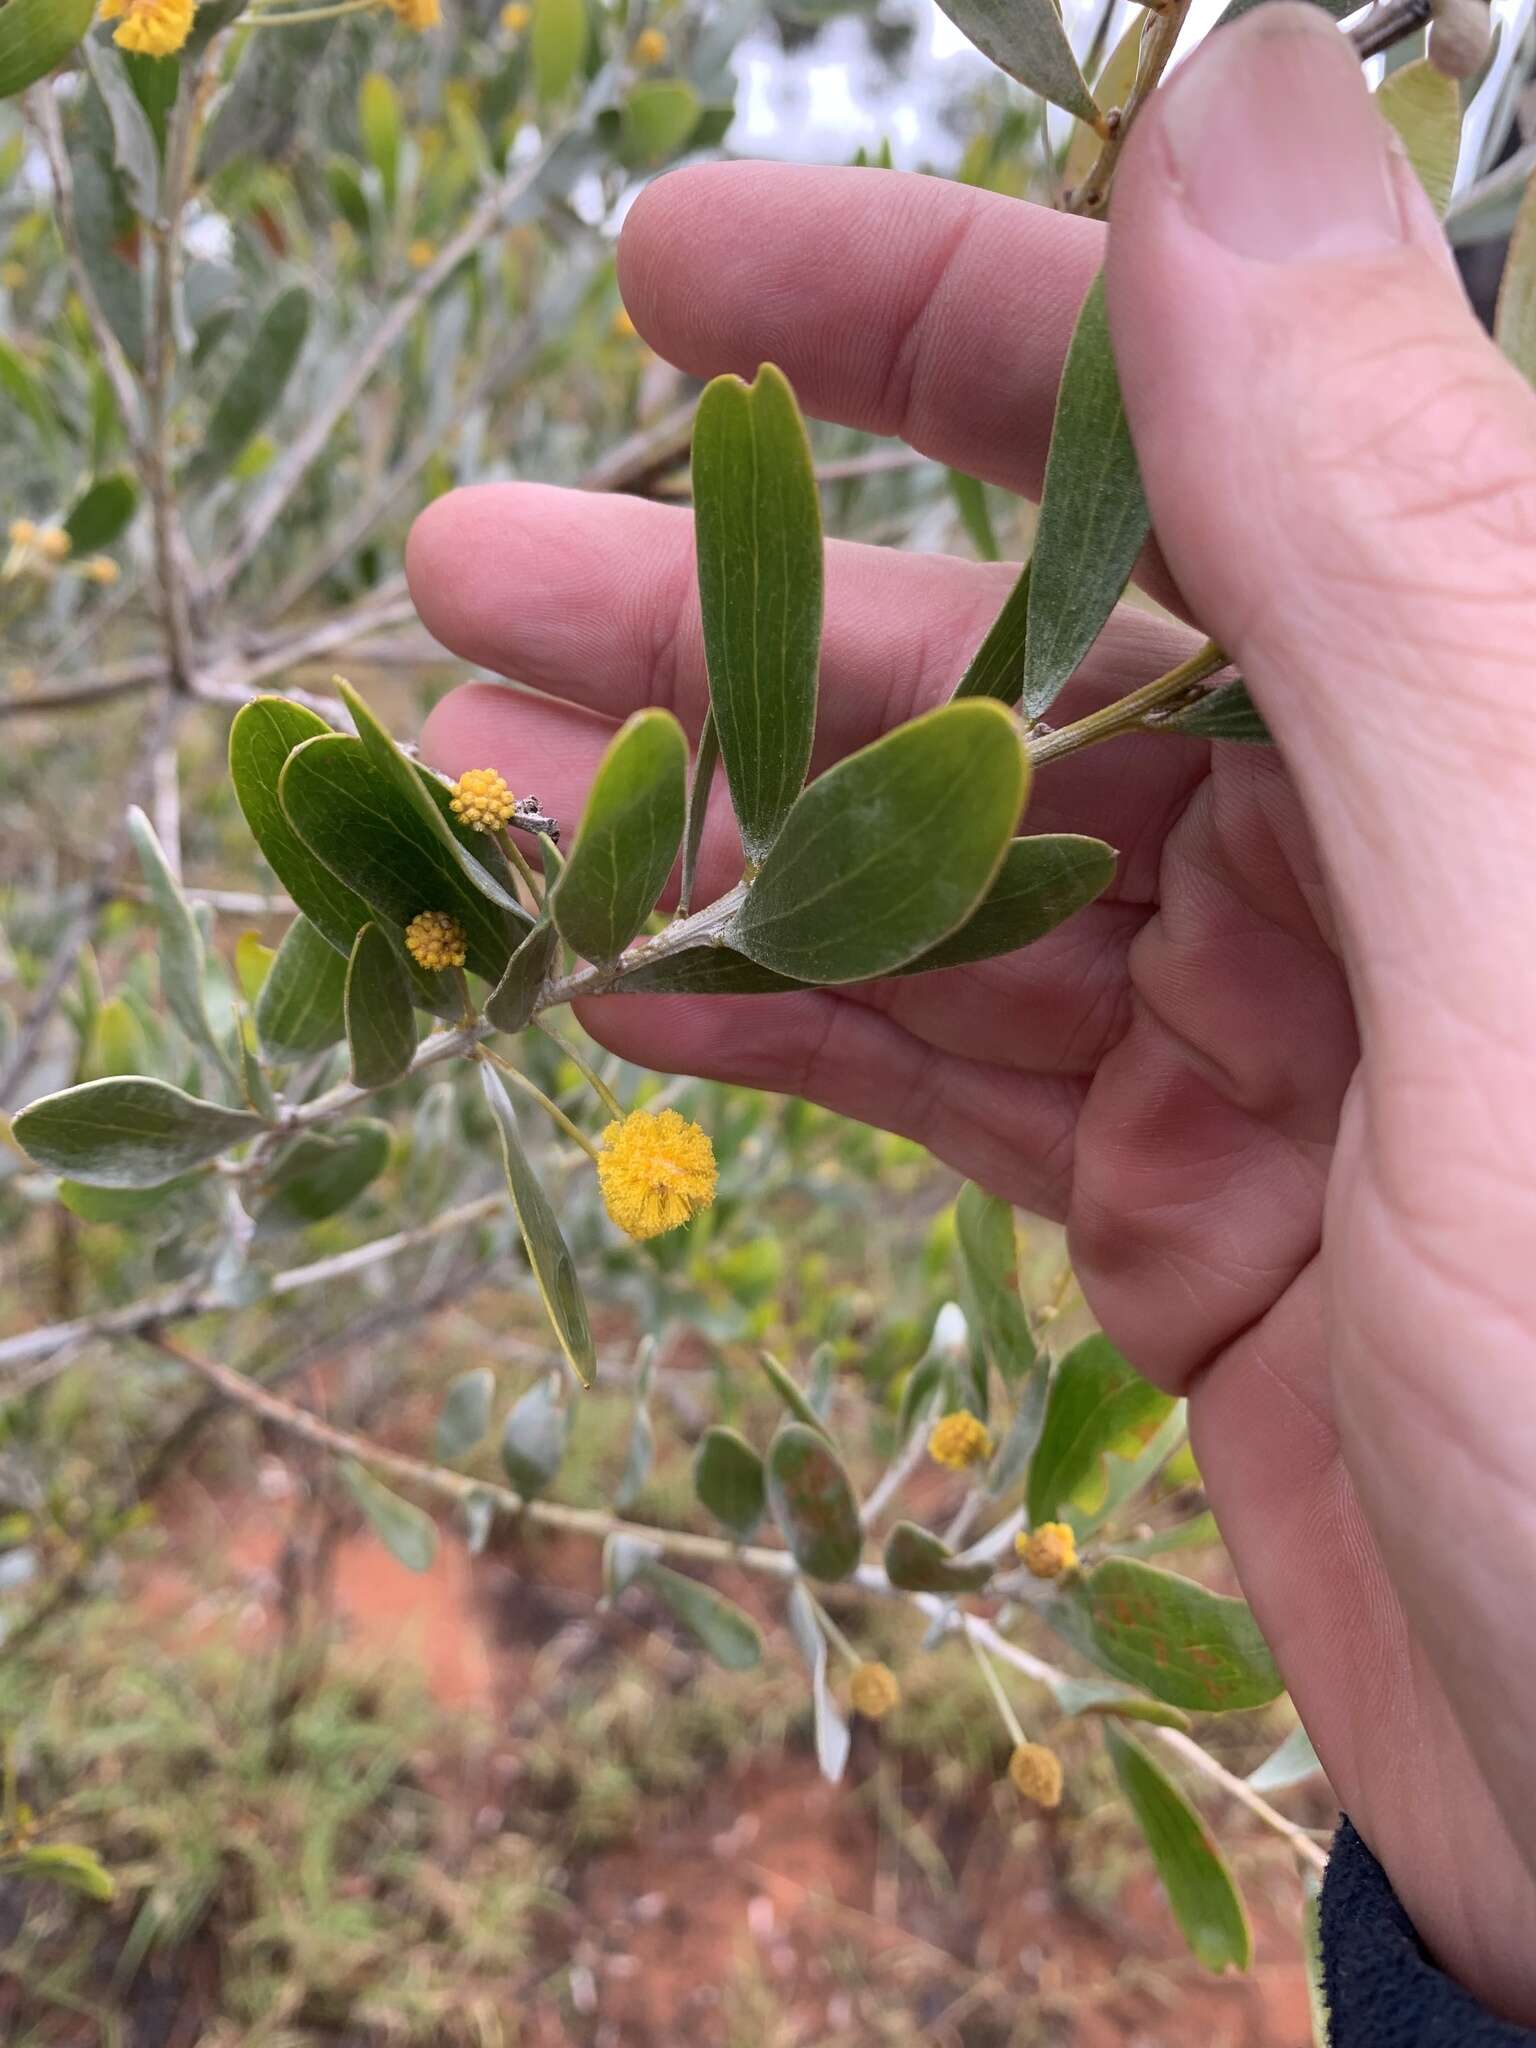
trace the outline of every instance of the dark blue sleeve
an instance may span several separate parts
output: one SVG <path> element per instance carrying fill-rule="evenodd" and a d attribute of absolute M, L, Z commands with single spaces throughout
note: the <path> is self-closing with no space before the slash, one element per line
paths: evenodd
<path fill-rule="evenodd" d="M 1383 1870 L 1346 1817 L 1336 1833 L 1321 1892 L 1320 1921 L 1325 1996 L 1330 2016 L 1330 2048 L 1536 2048 L 1536 2033 L 1492 2016 L 1430 1960 Z"/>

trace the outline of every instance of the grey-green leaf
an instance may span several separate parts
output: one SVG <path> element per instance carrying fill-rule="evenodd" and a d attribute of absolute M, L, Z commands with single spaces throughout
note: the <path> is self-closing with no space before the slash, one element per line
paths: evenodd
<path fill-rule="evenodd" d="M 0 99 L 14 97 L 56 68 L 82 40 L 94 16 L 96 0 L 11 0 L 0 12 Z"/>
<path fill-rule="evenodd" d="M 265 1236 L 289 1229 L 303 1228 L 340 1212 L 357 1199 L 388 1165 L 392 1144 L 391 1127 L 376 1120 L 360 1119 L 318 1132 L 304 1133 L 284 1151 L 265 1182 L 262 1200 L 255 1211 L 258 1233 Z"/>
<path fill-rule="evenodd" d="M 81 493 L 65 518 L 64 529 L 70 538 L 72 553 L 78 558 L 104 549 L 118 539 L 131 521 L 138 504 L 138 488 L 130 476 L 118 473 L 97 479 Z"/>
<path fill-rule="evenodd" d="M 173 1016 L 191 1041 L 212 1056 L 222 1071 L 229 1071 L 207 1016 L 204 986 L 205 956 L 201 935 L 176 878 L 171 871 L 150 821 L 138 806 L 130 806 L 126 822 L 151 896 L 159 937 L 158 959 L 162 990 Z"/>
<path fill-rule="evenodd" d="M 828 1678 L 828 1646 L 804 1586 L 797 1581 L 791 1587 L 786 1608 L 789 1627 L 811 1671 L 815 1744 L 819 1769 L 827 1782 L 838 1783 L 844 1774 L 852 1742 L 847 1722 L 832 1692 Z"/>
<path fill-rule="evenodd" d="M 909 1521 L 899 1521 L 888 1535 L 884 1553 L 885 1572 L 893 1585 L 904 1590 L 953 1595 L 979 1590 L 992 1577 L 993 1565 L 984 1561 L 965 1564 L 956 1562 L 948 1546 L 931 1532 Z"/>
<path fill-rule="evenodd" d="M 1059 1364 L 1052 1381 L 1041 1435 L 1031 1464 L 1028 1487 L 1028 1511 L 1032 1524 L 1050 1519 L 1097 1468 L 1106 1451 L 1129 1432 L 1156 1426 L 1174 1405 L 1173 1398 L 1144 1380 L 1104 1336 L 1095 1334 L 1079 1342 Z"/>
<path fill-rule="evenodd" d="M 1233 1878 L 1207 1826 L 1175 1785 L 1139 1744 L 1111 1725 L 1104 1733 L 1122 1790 L 1146 1838 L 1173 1913 L 1196 1960 L 1208 1971 L 1246 1970 L 1252 1962 L 1252 1936 L 1248 1920 Z"/>
<path fill-rule="evenodd" d="M 543 920 L 532 929 L 513 952 L 503 977 L 485 1003 L 485 1015 L 497 1030 L 508 1033 L 519 1033 L 532 1020 L 542 988 L 559 955 L 559 934 L 552 923 Z"/>
<path fill-rule="evenodd" d="M 763 1351 L 760 1355 L 760 1363 L 770 1384 L 791 1415 L 808 1428 L 823 1435 L 830 1442 L 831 1438 L 825 1424 L 797 1382 L 772 1354 Z"/>
<path fill-rule="evenodd" d="M 344 1001 L 348 962 L 327 941 L 306 916 L 296 916 L 280 944 L 256 999 L 255 1020 L 262 1045 L 273 1060 L 290 1062 L 308 1057 L 338 1043 L 345 1033 Z"/>
<path fill-rule="evenodd" d="M 1239 677 L 1216 688 L 1187 709 L 1158 722 L 1158 729 L 1207 740 L 1272 745 L 1273 737 L 1252 699 L 1245 682 Z"/>
<path fill-rule="evenodd" d="M 1029 786 L 1027 759 L 1009 714 L 993 701 L 974 699 L 942 706 L 839 762 L 800 795 L 727 937 L 757 964 L 818 985 L 852 982 L 894 972 L 954 933 L 980 904 L 1000 870 Z"/>
<path fill-rule="evenodd" d="M 565 1453 L 569 1422 L 567 1410 L 558 1397 L 552 1375 L 540 1379 L 514 1403 L 505 1420 L 501 1442 L 501 1463 L 514 1489 L 525 1498 L 532 1499 L 542 1492 L 557 1475 Z"/>
<path fill-rule="evenodd" d="M 1495 339 L 1506 356 L 1529 382 L 1536 385 L 1536 176 L 1526 186 L 1513 229 L 1499 290 L 1494 326 Z"/>
<path fill-rule="evenodd" d="M 1073 52 L 1060 14 L 1052 0 L 940 0 L 943 10 L 967 38 L 997 66 L 1022 85 L 1083 120 L 1093 123 L 1099 113 Z"/>
<path fill-rule="evenodd" d="M 111 42 L 88 37 L 81 46 L 86 64 L 108 113 L 113 141 L 113 162 L 130 205 L 143 222 L 152 222 L 159 216 L 160 154 L 154 130 L 132 83 L 123 56 Z"/>
<path fill-rule="evenodd" d="M 478 1367 L 460 1374 L 451 1383 L 445 1395 L 436 1426 L 434 1446 L 437 1461 L 447 1465 L 457 1465 L 480 1443 L 489 1428 L 496 1382 L 494 1373 L 490 1367 Z"/>
<path fill-rule="evenodd" d="M 1056 1703 L 1063 1713 L 1072 1716 L 1107 1716 L 1174 1728 L 1187 1733 L 1192 1725 L 1188 1715 L 1178 1708 L 1153 1699 L 1111 1680 L 1079 1679 L 1063 1675 L 1052 1682 L 1050 1688 Z"/>
<path fill-rule="evenodd" d="M 436 1525 L 422 1509 L 396 1495 L 359 1464 L 349 1460 L 341 1465 L 341 1477 L 370 1525 L 392 1555 L 408 1569 L 419 1573 L 428 1570 L 435 1559 L 438 1539 Z"/>
<path fill-rule="evenodd" d="M 767 1458 L 767 1496 L 773 1515 L 798 1565 L 811 1577 L 827 1581 L 845 1580 L 857 1569 L 863 1548 L 857 1501 L 847 1474 L 824 1434 L 801 1423 L 786 1421 L 774 1435 Z"/>
<path fill-rule="evenodd" d="M 670 713 L 651 707 L 632 716 L 614 737 L 597 768 L 574 844 L 548 904 L 559 933 L 578 955 L 600 964 L 614 959 L 635 938 L 655 907 L 678 854 L 685 822 L 688 749 L 681 727 Z"/>
<path fill-rule="evenodd" d="M 732 376 L 712 381 L 699 403 L 693 434 L 693 481 L 699 585 L 710 694 L 721 755 L 748 859 L 760 863 L 772 848 L 805 781 L 814 737 L 823 591 L 820 507 L 808 440 L 790 385 L 777 368 L 764 364 L 751 387 Z"/>
<path fill-rule="evenodd" d="M 678 910 L 680 915 L 686 915 L 692 901 L 702 840 L 715 771 L 719 758 L 718 735 L 711 707 L 705 712 L 689 781 Z"/>
<path fill-rule="evenodd" d="M 361 1089 L 383 1088 L 408 1071 L 416 1051 L 417 1037 L 411 987 L 394 946 L 372 921 L 358 932 L 345 976 L 344 1009 L 352 1082 Z"/>
<path fill-rule="evenodd" d="M 1035 1365 L 1037 1352 L 1019 1291 L 1017 1236 L 1012 1206 L 968 1182 L 962 1189 L 956 1203 L 957 1238 L 969 1288 L 975 1323 L 984 1349 L 1006 1386 L 1012 1387 Z"/>
<path fill-rule="evenodd" d="M 228 759 L 236 795 L 247 823 L 269 865 L 300 911 L 345 961 L 349 957 L 356 932 L 371 917 L 368 905 L 317 859 L 294 830 L 282 808 L 278 792 L 282 771 L 291 753 L 306 740 L 333 732 L 324 720 L 305 707 L 277 696 L 261 696 L 240 708 L 232 722 Z"/>
<path fill-rule="evenodd" d="M 756 1626 L 742 1610 L 700 1582 L 653 1561 L 645 1561 L 633 1573 L 630 1581 L 644 1584 L 696 1638 L 716 1661 L 728 1670 L 741 1671 L 754 1668 L 761 1662 L 762 1638 Z"/>
<path fill-rule="evenodd" d="M 475 889 L 527 927 L 532 921 L 505 877 L 505 860 L 491 838 L 457 822 L 451 811 L 452 798 L 436 779 L 425 776 L 403 753 L 362 696 L 344 679 L 336 678 L 337 688 L 351 713 L 368 760 L 393 791 L 410 806 Z"/>
<path fill-rule="evenodd" d="M 1282 1691 L 1279 1673 L 1247 1604 L 1134 1559 L 1112 1557 L 1075 1582 L 1050 1616 L 1056 1626 L 1105 1669 L 1163 1700 L 1191 1711 L 1224 1712 L 1266 1704 Z"/>
<path fill-rule="evenodd" d="M 289 758 L 280 778 L 279 791 L 284 813 L 309 850 L 369 906 L 376 919 L 398 934 L 423 910 L 450 912 L 465 929 L 469 968 L 494 983 L 500 980 L 512 952 L 512 931 L 526 929 L 532 920 L 517 925 L 470 882 L 451 853 L 414 804 L 373 765 L 361 740 L 332 733 L 305 741 Z"/>
<path fill-rule="evenodd" d="M 486 1095 L 497 1122 L 512 1201 L 536 1283 L 568 1364 L 583 1387 L 589 1387 L 595 1374 L 595 1351 L 576 1269 L 552 1207 L 524 1152 L 513 1106 L 504 1084 L 492 1065 L 482 1064 L 481 1073 Z"/>
<path fill-rule="evenodd" d="M 284 290 L 269 304 L 243 358 L 236 365 L 208 421 L 196 452 L 181 478 L 182 488 L 201 489 L 224 475 L 280 405 L 307 338 L 312 312 L 312 298 L 304 287 L 295 285 Z"/>
<path fill-rule="evenodd" d="M 1036 719 L 1046 712 L 1106 623 L 1125 588 L 1149 529 L 1149 515 L 1112 352 L 1102 276 L 1098 277 L 1083 303 L 1062 373 L 1044 481 L 1039 522 L 1030 568 L 1022 697 L 1025 711 Z"/>
<path fill-rule="evenodd" d="M 762 1458 L 733 1428 L 714 1424 L 701 1437 L 693 1462 L 694 1487 L 700 1501 L 740 1542 L 749 1539 L 761 1520 L 766 1508 L 765 1474 Z"/>
<path fill-rule="evenodd" d="M 1322 1774 L 1322 1764 L 1306 1730 L 1299 1722 L 1280 1745 L 1248 1775 L 1247 1782 L 1256 1791 L 1266 1796 Z"/>
<path fill-rule="evenodd" d="M 1378 112 L 1395 130 L 1438 215 L 1444 216 L 1451 200 L 1460 150 L 1462 113 L 1459 84 L 1424 57 L 1403 65 L 1384 78 L 1374 97 Z"/>
<path fill-rule="evenodd" d="M 585 55 L 589 33 L 585 0 L 534 0 L 530 40 L 535 87 L 541 106 L 564 99 L 576 81 Z"/>
<path fill-rule="evenodd" d="M 146 1188 L 168 1181 L 260 1133 L 266 1127 L 260 1118 L 198 1099 L 167 1083 L 141 1076 L 97 1080 L 41 1098 L 16 1116 L 12 1128 L 16 1140 L 41 1167 L 93 1187 Z"/>

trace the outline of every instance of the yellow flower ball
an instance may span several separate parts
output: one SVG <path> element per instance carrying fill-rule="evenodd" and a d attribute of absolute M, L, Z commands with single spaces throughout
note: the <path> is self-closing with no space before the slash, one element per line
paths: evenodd
<path fill-rule="evenodd" d="M 115 585 L 119 581 L 121 573 L 120 566 L 113 558 L 105 556 L 93 556 L 82 565 L 82 573 L 89 581 L 105 586 Z"/>
<path fill-rule="evenodd" d="M 24 518 L 17 518 L 10 523 L 8 530 L 8 538 L 12 545 L 21 548 L 31 547 L 37 540 L 38 530 L 34 522 Z"/>
<path fill-rule="evenodd" d="M 860 1664 L 854 1671 L 850 1686 L 850 1700 L 855 1711 L 867 1719 L 880 1720 L 900 1704 L 901 1696 L 899 1683 L 894 1674 L 885 1663 L 872 1661 Z"/>
<path fill-rule="evenodd" d="M 61 527 L 51 526 L 36 532 L 35 545 L 46 560 L 56 563 L 66 560 L 72 551 L 72 542 L 68 533 Z"/>
<path fill-rule="evenodd" d="M 440 25 L 442 18 L 440 0 L 387 0 L 390 6 L 404 27 L 415 33 L 421 33 Z"/>
<path fill-rule="evenodd" d="M 517 801 L 503 777 L 493 768 L 467 769 L 454 784 L 450 807 L 455 816 L 476 831 L 491 832 L 507 824 L 516 812 Z"/>
<path fill-rule="evenodd" d="M 424 238 L 418 238 L 411 241 L 407 249 L 407 261 L 413 269 L 420 270 L 427 268 L 434 260 L 436 253 L 435 245 L 431 241 Z"/>
<path fill-rule="evenodd" d="M 1017 1536 L 1015 1547 L 1027 1570 L 1039 1579 L 1053 1579 L 1075 1569 L 1078 1563 L 1075 1535 L 1070 1525 L 1059 1522 L 1047 1522 Z"/>
<path fill-rule="evenodd" d="M 1063 1769 L 1059 1757 L 1047 1746 L 1030 1741 L 1017 1746 L 1012 1753 L 1008 1768 L 1010 1782 L 1021 1796 L 1046 1809 L 1054 1809 L 1060 1804 L 1063 1787 Z"/>
<path fill-rule="evenodd" d="M 512 4 L 506 5 L 502 10 L 500 17 L 501 26 L 510 34 L 519 34 L 526 30 L 530 24 L 532 16 L 530 7 L 522 4 L 522 0 L 512 0 Z"/>
<path fill-rule="evenodd" d="M 412 958 L 425 969 L 436 972 L 464 966 L 466 958 L 467 939 L 463 926 L 456 918 L 443 911 L 428 910 L 412 919 L 405 932 L 405 944 Z"/>
<path fill-rule="evenodd" d="M 614 314 L 611 325 L 611 331 L 615 339 L 626 341 L 638 339 L 638 331 L 627 309 L 620 307 Z"/>
<path fill-rule="evenodd" d="M 632 59 L 636 66 L 643 69 L 654 68 L 665 61 L 670 50 L 667 36 L 656 28 L 647 28 L 638 35 L 632 48 Z"/>
<path fill-rule="evenodd" d="M 984 1423 L 967 1411 L 960 1410 L 945 1416 L 936 1423 L 929 1437 L 928 1452 L 935 1462 L 954 1470 L 964 1470 L 991 1457 L 994 1440 Z"/>
<path fill-rule="evenodd" d="M 174 54 L 185 45 L 193 25 L 196 0 L 104 0 L 99 13 L 102 20 L 120 22 L 113 39 L 118 46 L 132 53 L 158 57 Z"/>
<path fill-rule="evenodd" d="M 599 1187 L 611 1219 L 632 1238 L 643 1241 L 681 1226 L 714 1202 L 718 1172 L 712 1143 L 706 1131 L 671 1108 L 655 1113 L 639 1110 L 609 1125 L 603 1134 L 598 1162 Z"/>

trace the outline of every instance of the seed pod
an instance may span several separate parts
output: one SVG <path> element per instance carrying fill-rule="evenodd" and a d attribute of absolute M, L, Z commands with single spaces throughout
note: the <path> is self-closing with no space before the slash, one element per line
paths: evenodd
<path fill-rule="evenodd" d="M 1428 34 L 1427 53 L 1429 62 L 1444 75 L 1456 80 L 1473 78 L 1488 58 L 1492 40 L 1491 10 L 1486 0 L 1438 0 Z"/>

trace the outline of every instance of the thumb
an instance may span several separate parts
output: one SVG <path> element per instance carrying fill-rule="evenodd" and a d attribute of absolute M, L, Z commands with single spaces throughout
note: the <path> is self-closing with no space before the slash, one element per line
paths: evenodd
<path fill-rule="evenodd" d="M 1239 665 L 1295 776 L 1328 872 L 1364 1027 L 1439 984 L 1454 956 L 1457 989 L 1508 994 L 1511 935 L 1536 926 L 1536 400 L 1479 328 L 1461 292 L 1428 201 L 1392 132 L 1373 107 L 1351 47 L 1319 8 L 1276 0 L 1214 35 L 1152 100 L 1130 138 L 1115 193 L 1106 280 L 1115 347 L 1159 541 L 1196 615 Z"/>

